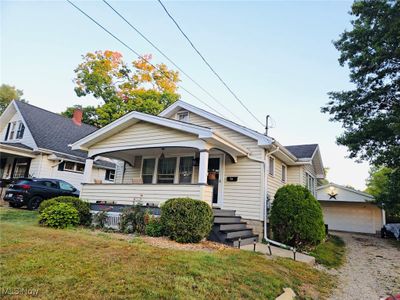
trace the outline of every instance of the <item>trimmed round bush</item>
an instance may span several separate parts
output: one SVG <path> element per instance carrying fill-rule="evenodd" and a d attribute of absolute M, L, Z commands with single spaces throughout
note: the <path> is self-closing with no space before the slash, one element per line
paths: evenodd
<path fill-rule="evenodd" d="M 166 201 L 161 207 L 161 223 L 165 235 L 178 242 L 183 243 L 196 243 L 208 236 L 212 226 L 213 213 L 211 207 L 205 202 L 188 198 L 174 198 Z"/>
<path fill-rule="evenodd" d="M 270 220 L 274 239 L 286 244 L 302 249 L 311 247 L 317 245 L 323 241 L 325 237 L 325 230 L 322 210 L 319 203 L 307 188 L 300 185 L 285 185 L 276 192 L 272 206 Z"/>
<path fill-rule="evenodd" d="M 79 216 L 78 211 L 75 207 L 70 204 L 64 203 L 56 203 L 44 209 L 41 213 L 39 219 L 39 223 L 46 226 L 54 228 L 62 228 L 71 227 L 75 226 L 79 224 Z"/>
<path fill-rule="evenodd" d="M 91 224 L 92 218 L 90 211 L 90 204 L 76 197 L 70 196 L 61 196 L 46 200 L 41 203 L 39 207 L 39 213 L 42 213 L 46 208 L 58 203 L 64 203 L 71 204 L 78 212 L 79 213 L 80 225 L 88 226 Z"/>
<path fill-rule="evenodd" d="M 163 235 L 163 229 L 162 224 L 160 218 L 152 217 L 150 217 L 145 229 L 145 231 L 146 235 L 154 237 L 159 237 Z"/>

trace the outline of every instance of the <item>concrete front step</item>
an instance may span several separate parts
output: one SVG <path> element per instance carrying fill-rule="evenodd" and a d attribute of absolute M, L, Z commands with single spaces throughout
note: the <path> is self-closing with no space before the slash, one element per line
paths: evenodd
<path fill-rule="evenodd" d="M 213 209 L 213 213 L 214 217 L 221 216 L 235 216 L 235 210 L 229 210 L 217 209 Z"/>
<path fill-rule="evenodd" d="M 224 234 L 226 240 L 227 239 L 243 237 L 246 237 L 252 235 L 253 235 L 252 229 L 244 229 L 242 230 L 235 230 L 221 231 L 222 234 Z"/>
<path fill-rule="evenodd" d="M 213 226 L 218 226 L 218 228 L 220 231 L 235 230 L 244 229 L 248 229 L 247 224 L 246 222 L 241 222 L 237 223 L 228 223 L 216 224 Z"/>
<path fill-rule="evenodd" d="M 240 237 L 240 246 L 243 246 L 253 244 L 258 241 L 258 235 L 251 234 L 251 235 Z M 231 239 L 226 239 L 227 244 L 233 247 L 239 247 L 239 238 L 229 238 Z"/>
<path fill-rule="evenodd" d="M 239 216 L 217 216 L 215 217 L 214 218 L 214 224 L 218 224 L 235 223 L 240 223 L 241 221 L 241 217 Z"/>

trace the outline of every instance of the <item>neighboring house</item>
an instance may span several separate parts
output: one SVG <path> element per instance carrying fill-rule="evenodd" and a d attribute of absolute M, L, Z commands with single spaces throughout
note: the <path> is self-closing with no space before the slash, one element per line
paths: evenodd
<path fill-rule="evenodd" d="M 317 188 L 317 198 L 319 201 L 323 210 L 324 218 L 325 222 L 330 230 L 376 234 L 385 224 L 385 212 L 375 204 L 371 203 L 374 199 L 371 195 L 354 189 L 332 183 L 325 185 Z"/>
<path fill-rule="evenodd" d="M 0 179 L 12 179 L 22 177 L 53 178 L 65 180 L 80 190 L 81 186 L 87 152 L 72 150 L 68 145 L 87 135 L 97 131 L 96 127 L 81 123 L 82 111 L 76 111 L 74 118 L 70 119 L 23 102 L 13 100 L 0 117 Z M 115 171 L 115 165 L 110 159 L 97 159 L 94 164 L 91 180 L 112 182 Z"/>
<path fill-rule="evenodd" d="M 131 112 L 110 124 L 94 132 L 74 143 L 71 149 L 89 152 L 85 170 L 85 183 L 82 188 L 81 197 L 93 203 L 109 203 L 130 205 L 135 201 L 140 201 L 145 204 L 159 204 L 172 197 L 189 197 L 203 200 L 216 207 L 235 211 L 261 235 L 263 228 L 263 223 L 268 200 L 272 201 L 277 189 L 288 183 L 305 185 L 315 196 L 317 179 L 324 178 L 324 170 L 318 145 L 301 145 L 284 147 L 272 138 L 242 126 L 182 101 L 177 101 L 157 116 L 136 112 Z M 95 184 L 92 179 L 91 168 L 94 159 L 99 155 L 125 162 L 118 167 L 114 184 Z"/>

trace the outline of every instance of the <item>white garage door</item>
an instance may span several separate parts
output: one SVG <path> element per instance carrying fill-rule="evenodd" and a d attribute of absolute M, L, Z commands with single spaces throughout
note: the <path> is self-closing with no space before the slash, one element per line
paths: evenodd
<path fill-rule="evenodd" d="M 375 233 L 374 214 L 374 210 L 369 206 L 363 206 L 355 204 L 353 205 L 343 205 L 340 203 L 336 203 L 332 205 L 322 204 L 325 222 L 330 230 L 335 230 L 352 232 L 369 233 Z"/>

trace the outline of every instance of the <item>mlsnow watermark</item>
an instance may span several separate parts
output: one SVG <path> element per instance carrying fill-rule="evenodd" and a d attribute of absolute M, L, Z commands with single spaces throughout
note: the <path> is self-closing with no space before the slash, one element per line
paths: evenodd
<path fill-rule="evenodd" d="M 33 296 L 37 296 L 39 293 L 39 289 L 31 288 L 8 288 L 0 287 L 0 296 L 7 296 L 18 295 Z"/>

